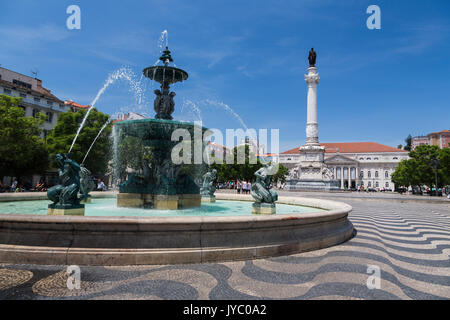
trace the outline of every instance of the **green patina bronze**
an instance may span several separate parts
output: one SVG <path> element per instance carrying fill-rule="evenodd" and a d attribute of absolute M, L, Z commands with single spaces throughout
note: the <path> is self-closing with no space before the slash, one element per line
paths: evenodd
<path fill-rule="evenodd" d="M 59 184 L 50 188 L 47 193 L 48 199 L 54 202 L 47 207 L 54 209 L 67 209 L 84 208 L 84 205 L 80 204 L 80 200 L 78 197 L 78 193 L 80 190 L 80 172 L 81 168 L 79 164 L 71 159 L 71 154 L 58 154 L 55 156 L 58 166 Z"/>
<path fill-rule="evenodd" d="M 264 166 L 255 172 L 256 179 L 255 183 L 251 186 L 251 194 L 254 199 L 256 203 L 263 203 L 272 204 L 278 200 L 278 195 L 271 187 L 271 178 L 274 169 L 273 164 L 265 164 Z"/>
<path fill-rule="evenodd" d="M 170 92 L 170 84 L 187 80 L 188 74 L 183 70 L 168 65 L 173 60 L 167 46 L 160 59 L 165 64 L 161 66 L 154 66 L 143 69 L 143 74 L 147 77 L 160 83 L 162 90 L 155 90 L 156 97 L 154 103 L 155 119 L 148 119 L 121 121 L 115 123 L 115 129 L 118 133 L 118 143 L 132 137 L 132 142 L 142 150 L 142 155 L 135 157 L 136 161 L 133 162 L 134 172 L 126 172 L 126 180 L 119 185 L 119 193 L 166 195 L 200 194 L 200 189 L 194 177 L 200 177 L 204 164 L 194 164 L 194 137 L 202 142 L 206 128 L 187 122 L 174 121 L 171 115 L 174 110 L 174 92 Z M 182 138 L 184 144 L 190 145 L 191 154 L 185 157 L 189 158 L 188 164 L 176 164 L 172 162 L 172 149 L 182 141 L 172 141 L 172 133 L 178 129 L 184 129 L 189 137 L 188 141 Z M 127 155 L 122 155 L 126 162 Z M 122 167 L 129 168 L 128 164 Z M 203 144 L 201 149 L 203 153 Z"/>
<path fill-rule="evenodd" d="M 203 175 L 203 182 L 202 186 L 200 190 L 200 194 L 203 196 L 210 196 L 208 197 L 214 196 L 214 194 L 216 190 L 216 188 L 214 184 L 214 180 L 216 179 L 217 171 L 216 169 L 212 169 L 214 170 L 208 172 Z"/>
<path fill-rule="evenodd" d="M 174 99 L 175 93 L 170 91 L 170 85 L 174 83 L 183 81 L 188 78 L 187 72 L 181 69 L 169 66 L 169 63 L 174 61 L 167 46 L 159 60 L 165 64 L 162 66 L 152 66 L 144 69 L 143 74 L 147 77 L 161 84 L 161 90 L 158 89 L 154 91 L 156 97 L 154 101 L 154 109 L 156 113 L 155 119 L 160 119 L 171 120 L 174 118 L 170 115 L 174 112 L 174 105 L 175 107 Z"/>
<path fill-rule="evenodd" d="M 139 172 L 128 173 L 126 181 L 122 182 L 119 186 L 119 192 L 124 193 L 154 194 L 161 195 L 199 194 L 200 190 L 193 177 L 195 172 L 201 172 L 203 164 L 194 164 L 193 158 L 195 129 L 201 138 L 207 129 L 191 123 L 168 120 L 154 119 L 143 119 L 141 120 L 133 120 L 123 121 L 115 123 L 116 129 L 119 133 L 119 142 L 126 137 L 134 137 L 148 152 L 148 156 L 141 159 L 140 168 Z M 182 142 L 189 145 L 192 152 L 189 158 L 189 164 L 174 164 L 172 161 L 172 149 L 182 141 L 172 141 L 172 133 L 178 129 L 184 129 L 192 139 Z M 126 159 L 126 154 L 122 156 Z"/>
<path fill-rule="evenodd" d="M 93 180 L 92 179 L 91 173 L 82 163 L 80 166 L 80 189 L 81 199 L 79 200 L 85 200 L 85 201 L 90 197 L 89 192 L 93 191 L 95 188 L 95 184 Z"/>

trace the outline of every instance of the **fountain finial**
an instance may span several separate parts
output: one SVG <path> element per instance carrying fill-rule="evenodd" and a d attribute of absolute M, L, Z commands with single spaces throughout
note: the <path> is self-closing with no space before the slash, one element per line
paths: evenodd
<path fill-rule="evenodd" d="M 162 56 L 159 58 L 166 66 L 170 63 L 168 62 L 173 62 L 173 58 L 172 58 L 170 53 L 171 53 L 168 48 L 168 46 L 166 46 L 166 48 L 163 52 Z"/>

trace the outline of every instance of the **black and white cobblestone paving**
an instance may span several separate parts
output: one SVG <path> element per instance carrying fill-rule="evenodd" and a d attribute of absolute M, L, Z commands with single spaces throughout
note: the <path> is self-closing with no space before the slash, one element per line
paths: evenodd
<path fill-rule="evenodd" d="M 69 290 L 66 285 L 67 279 L 66 266 L 11 265 L 0 264 L 0 299 L 450 299 L 450 204 L 427 203 L 343 200 L 354 207 L 349 217 L 357 231 L 355 237 L 343 244 L 321 250 L 287 256 L 257 260 L 221 263 L 163 266 L 95 267 L 81 267 L 81 289 Z M 380 289 L 369 289 L 366 284 L 369 276 L 367 272 L 368 265 L 377 265 L 381 272 Z"/>

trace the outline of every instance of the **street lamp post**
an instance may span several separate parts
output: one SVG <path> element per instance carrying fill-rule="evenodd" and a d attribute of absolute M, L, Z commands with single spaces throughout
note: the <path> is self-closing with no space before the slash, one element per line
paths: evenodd
<path fill-rule="evenodd" d="M 430 163 L 434 170 L 435 176 L 435 186 L 436 196 L 438 196 L 438 190 L 437 192 L 438 187 L 437 178 L 437 171 L 439 167 L 440 163 L 440 160 L 436 158 L 432 158 L 430 161 Z"/>

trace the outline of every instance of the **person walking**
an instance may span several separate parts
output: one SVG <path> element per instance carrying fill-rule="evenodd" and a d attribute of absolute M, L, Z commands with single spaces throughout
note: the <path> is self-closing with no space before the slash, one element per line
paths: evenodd
<path fill-rule="evenodd" d="M 241 188 L 241 181 L 239 180 L 237 180 L 236 189 L 237 189 L 237 193 L 240 194 Z"/>
<path fill-rule="evenodd" d="M 250 193 L 252 185 L 251 181 L 250 180 L 247 184 L 247 188 L 249 194 Z"/>
<path fill-rule="evenodd" d="M 247 182 L 245 181 L 243 181 L 243 188 L 242 186 L 243 190 L 243 193 L 246 194 L 247 190 Z"/>
<path fill-rule="evenodd" d="M 18 182 L 16 178 L 14 178 L 11 186 L 11 191 L 14 192 L 15 192 L 18 184 Z"/>

